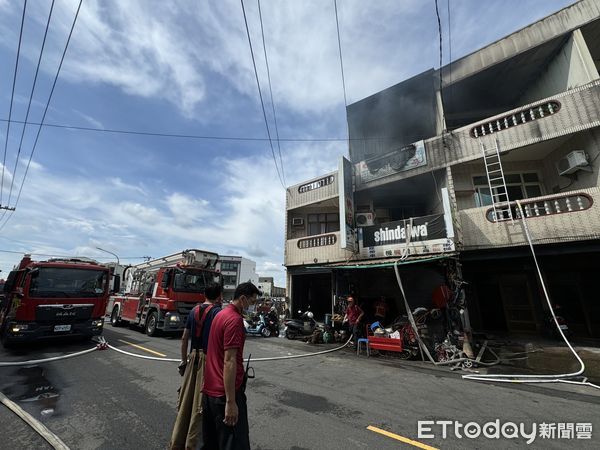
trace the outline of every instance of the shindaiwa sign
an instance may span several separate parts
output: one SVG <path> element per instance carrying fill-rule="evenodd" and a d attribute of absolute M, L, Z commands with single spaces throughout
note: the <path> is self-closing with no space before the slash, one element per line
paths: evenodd
<path fill-rule="evenodd" d="M 374 226 L 359 228 L 359 250 L 361 257 L 368 258 L 393 257 L 403 257 L 415 254 L 442 253 L 455 250 L 454 243 L 447 232 L 446 225 L 446 219 L 444 213 L 379 224 Z"/>

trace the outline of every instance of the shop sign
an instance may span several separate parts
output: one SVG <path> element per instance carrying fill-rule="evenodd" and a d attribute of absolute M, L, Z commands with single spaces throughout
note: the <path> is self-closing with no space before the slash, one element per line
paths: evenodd
<path fill-rule="evenodd" d="M 338 179 L 339 195 L 339 209 L 340 231 L 340 248 L 356 252 L 356 230 L 354 227 L 354 202 L 352 180 L 352 165 L 350 161 L 342 156 L 339 163 Z"/>
<path fill-rule="evenodd" d="M 444 214 L 438 214 L 380 224 L 375 226 L 359 228 L 359 247 L 360 255 L 366 258 L 395 257 L 404 257 L 416 254 L 439 253 L 454 251 L 454 242 L 448 236 Z"/>
<path fill-rule="evenodd" d="M 413 169 L 418 167 L 427 165 L 427 159 L 424 141 L 423 140 L 395 150 L 387 154 L 361 162 L 356 165 L 357 173 L 357 184 L 364 184 L 374 180 L 386 177 L 396 173 Z"/>

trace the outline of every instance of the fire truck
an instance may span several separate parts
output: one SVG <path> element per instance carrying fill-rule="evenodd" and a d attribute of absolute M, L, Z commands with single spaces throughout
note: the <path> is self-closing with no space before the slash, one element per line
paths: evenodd
<path fill-rule="evenodd" d="M 177 253 L 128 267 L 124 272 L 124 294 L 111 296 L 107 310 L 110 315 L 111 325 L 118 326 L 124 322 L 144 328 L 147 335 L 154 336 L 160 332 L 175 332 L 184 330 L 187 317 L 194 306 L 205 301 L 204 290 L 209 283 L 220 282 L 220 275 L 216 268 L 219 256 L 215 253 L 194 249 L 189 249 Z"/>
<path fill-rule="evenodd" d="M 21 261 L 9 275 L 4 285 L 4 297 L 0 303 L 0 338 L 5 346 L 15 343 L 61 336 L 74 336 L 91 337 L 103 333 L 104 314 L 109 296 L 108 287 L 111 274 L 109 268 L 87 258 L 57 258 L 44 261 L 33 261 L 27 253 Z"/>

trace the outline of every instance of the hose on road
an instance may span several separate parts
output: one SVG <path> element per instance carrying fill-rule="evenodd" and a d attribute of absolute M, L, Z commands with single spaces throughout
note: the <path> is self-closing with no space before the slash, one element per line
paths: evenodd
<path fill-rule="evenodd" d="M 69 448 L 58 436 L 53 433 L 42 423 L 36 419 L 15 403 L 9 399 L 0 391 L 0 402 L 21 418 L 24 422 L 32 428 L 50 444 L 55 450 L 69 450 Z"/>

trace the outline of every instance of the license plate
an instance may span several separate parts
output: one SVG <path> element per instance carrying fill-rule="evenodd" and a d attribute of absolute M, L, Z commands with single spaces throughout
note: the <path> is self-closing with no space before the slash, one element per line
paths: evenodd
<path fill-rule="evenodd" d="M 568 325 L 562 324 L 561 326 L 560 324 L 560 329 L 563 330 L 568 330 Z"/>
<path fill-rule="evenodd" d="M 71 331 L 71 325 L 55 325 L 54 327 L 54 331 L 57 332 Z"/>

